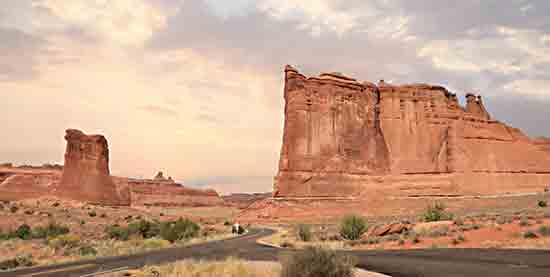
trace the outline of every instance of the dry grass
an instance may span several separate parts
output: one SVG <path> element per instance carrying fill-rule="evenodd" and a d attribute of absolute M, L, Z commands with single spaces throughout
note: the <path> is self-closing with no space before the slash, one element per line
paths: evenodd
<path fill-rule="evenodd" d="M 233 277 L 275 277 L 280 275 L 280 266 L 269 263 L 251 263 L 233 258 L 229 258 L 224 261 L 211 262 L 188 260 L 169 264 L 161 266 L 149 266 L 137 271 L 130 272 L 131 276 L 140 277 L 151 277 L 155 276 L 170 277 L 216 277 L 220 276 Z M 127 275 L 127 272 L 104 275 L 107 277 L 121 277 Z"/>

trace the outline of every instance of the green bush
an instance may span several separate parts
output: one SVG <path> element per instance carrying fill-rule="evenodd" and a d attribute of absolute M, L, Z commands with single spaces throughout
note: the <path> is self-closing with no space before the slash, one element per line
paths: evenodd
<path fill-rule="evenodd" d="M 42 238 L 50 238 L 55 237 L 66 234 L 70 232 L 70 230 L 68 227 L 56 224 L 55 222 L 50 222 L 47 226 L 43 227 L 35 227 L 32 231 L 32 237 L 37 239 Z"/>
<path fill-rule="evenodd" d="M 159 223 L 151 222 L 143 219 L 136 222 L 130 223 L 128 226 L 130 236 L 131 235 L 137 234 L 138 235 L 145 239 L 154 237 L 159 235 L 160 233 L 160 225 Z"/>
<path fill-rule="evenodd" d="M 0 261 L 0 270 L 9 270 L 21 267 L 29 267 L 35 265 L 35 263 L 30 255 L 22 255 L 15 257 L 15 258 L 2 261 Z"/>
<path fill-rule="evenodd" d="M 336 253 L 335 251 L 325 249 L 317 247 L 307 247 L 302 251 L 296 252 L 282 259 L 282 268 L 281 277 L 288 277 L 350 277 L 354 276 L 355 264 L 356 264 L 353 258 L 349 256 Z"/>
<path fill-rule="evenodd" d="M 164 239 L 169 241 L 173 243 L 173 242 L 181 240 L 193 238 L 198 236 L 200 229 L 199 225 L 188 219 L 181 219 L 181 218 L 174 222 L 165 222 L 161 223 L 160 228 L 160 236 Z"/>
<path fill-rule="evenodd" d="M 129 229 L 127 228 L 121 227 L 117 225 L 114 225 L 106 227 L 105 231 L 107 234 L 108 238 L 113 239 L 124 241 L 128 240 L 130 236 Z"/>
<path fill-rule="evenodd" d="M 86 245 L 87 246 L 83 246 L 78 249 L 80 256 L 96 256 L 98 252 L 97 251 L 94 247 Z"/>
<path fill-rule="evenodd" d="M 433 205 L 428 206 L 422 216 L 425 222 L 432 222 L 446 220 L 450 220 L 454 219 L 452 214 L 445 211 L 445 206 L 441 203 L 436 203 Z"/>
<path fill-rule="evenodd" d="M 537 238 L 538 236 L 532 231 L 528 231 L 524 233 L 523 232 L 523 237 L 526 238 L 530 239 L 533 238 Z"/>
<path fill-rule="evenodd" d="M 20 225 L 15 232 L 15 237 L 19 238 L 23 240 L 27 240 L 32 238 L 32 230 L 30 226 L 26 224 L 22 224 L 24 225 Z"/>
<path fill-rule="evenodd" d="M 546 226 L 540 226 L 538 229 L 538 233 L 541 235 L 546 237 L 550 236 L 550 225 Z"/>
<path fill-rule="evenodd" d="M 547 205 L 549 204 L 545 201 L 543 200 L 539 200 L 541 201 L 538 201 L 538 206 L 542 208 L 549 206 Z"/>
<path fill-rule="evenodd" d="M 308 242 L 312 240 L 312 237 L 311 226 L 306 224 L 299 224 L 297 227 L 297 236 L 301 241 Z"/>
<path fill-rule="evenodd" d="M 340 234 L 344 239 L 351 240 L 357 240 L 368 230 L 368 226 L 365 219 L 359 216 L 353 215 L 349 215 L 344 217 L 341 223 L 340 228 Z"/>

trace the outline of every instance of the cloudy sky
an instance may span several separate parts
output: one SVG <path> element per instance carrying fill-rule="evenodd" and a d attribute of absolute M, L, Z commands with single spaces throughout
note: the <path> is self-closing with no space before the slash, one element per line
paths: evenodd
<path fill-rule="evenodd" d="M 151 177 L 158 170 L 193 185 L 209 185 L 225 191 L 267 191 L 276 172 L 282 134 L 283 108 L 282 89 L 284 64 L 291 64 L 310 75 L 325 71 L 340 71 L 361 80 L 388 80 L 395 83 L 424 82 L 443 85 L 461 95 L 470 92 L 482 94 L 489 109 L 495 117 L 522 129 L 532 136 L 550 136 L 550 0 L 466 0 L 460 1 L 420 0 L 162 0 L 0 0 L 0 161 L 21 164 L 63 163 L 64 130 L 71 127 L 106 135 L 111 146 L 111 173 L 124 176 Z"/>

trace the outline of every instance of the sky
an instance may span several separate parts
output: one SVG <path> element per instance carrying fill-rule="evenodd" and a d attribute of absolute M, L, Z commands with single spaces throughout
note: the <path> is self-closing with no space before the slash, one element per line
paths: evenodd
<path fill-rule="evenodd" d="M 214 187 L 222 192 L 261 192 L 271 190 L 273 177 L 276 173 L 283 129 L 283 67 L 290 63 L 307 75 L 337 71 L 361 80 L 376 81 L 381 79 L 397 84 L 421 82 L 442 85 L 459 95 L 471 92 L 482 95 L 489 111 L 498 119 L 521 129 L 531 136 L 550 136 L 550 0 L 465 0 L 461 1 L 417 0 L 154 0 L 0 0 L 0 161 L 18 164 L 62 163 L 65 144 L 64 129 L 72 128 L 105 135 L 109 142 L 112 175 L 150 178 L 158 171 L 191 185 Z"/>

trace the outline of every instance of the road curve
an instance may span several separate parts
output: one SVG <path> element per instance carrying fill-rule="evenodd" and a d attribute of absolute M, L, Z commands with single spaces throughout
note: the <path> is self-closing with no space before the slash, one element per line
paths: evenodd
<path fill-rule="evenodd" d="M 533 276 L 550 277 L 550 251 L 536 250 L 461 249 L 427 249 L 425 250 L 373 251 L 339 251 L 357 257 L 358 267 L 396 277 L 433 277 L 450 276 L 485 277 L 494 276 L 505 277 L 510 276 Z M 128 269 L 140 268 L 145 265 L 154 265 L 192 258 L 196 259 L 215 260 L 221 259 L 231 256 L 248 260 L 263 261 L 276 261 L 281 256 L 293 251 L 256 244 L 258 238 L 271 235 L 275 231 L 268 229 L 256 229 L 243 236 L 186 247 L 165 249 L 129 256 L 101 258 L 56 265 L 29 268 L 6 272 L 1 272 L 0 276 L 51 277 L 71 276 L 91 277 L 98 273 Z"/>

